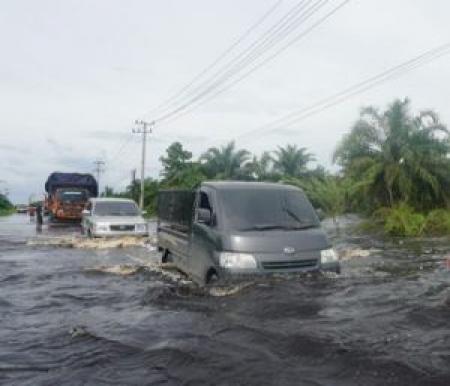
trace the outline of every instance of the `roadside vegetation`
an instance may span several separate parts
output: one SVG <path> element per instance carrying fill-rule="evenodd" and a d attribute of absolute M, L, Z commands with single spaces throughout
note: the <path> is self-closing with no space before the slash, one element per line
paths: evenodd
<path fill-rule="evenodd" d="M 0 193 L 0 216 L 4 216 L 9 215 L 15 212 L 14 206 L 12 204 L 9 200 L 5 195 Z"/>
<path fill-rule="evenodd" d="M 337 223 L 338 216 L 350 212 L 363 214 L 373 226 L 389 234 L 399 236 L 441 235 L 450 233 L 450 157 L 449 132 L 439 119 L 436 113 L 430 110 L 423 111 L 416 115 L 411 115 L 409 99 L 393 101 L 384 112 L 370 106 L 362 109 L 358 119 L 338 145 L 332 159 L 341 171 L 332 173 L 316 163 L 315 156 L 307 148 L 292 144 L 265 151 L 259 155 L 254 155 L 244 149 L 239 149 L 233 141 L 221 147 L 211 147 L 197 158 L 179 142 L 172 143 L 160 159 L 162 166 L 161 178 L 157 180 L 149 178 L 145 181 L 145 199 L 147 212 L 154 215 L 157 190 L 167 188 L 193 188 L 205 180 L 217 179 L 282 182 L 301 187 L 308 195 L 314 206 Z M 128 197 L 138 200 L 141 182 L 137 180 L 122 192 L 113 192 L 108 186 L 103 194 Z"/>

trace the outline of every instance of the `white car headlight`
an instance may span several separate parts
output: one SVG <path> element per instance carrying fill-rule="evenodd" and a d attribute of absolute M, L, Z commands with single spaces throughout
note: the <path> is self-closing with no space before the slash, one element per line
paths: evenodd
<path fill-rule="evenodd" d="M 232 269 L 255 269 L 257 266 L 255 258 L 251 254 L 241 253 L 226 252 L 222 252 L 220 255 L 220 266 L 225 268 Z"/>
<path fill-rule="evenodd" d="M 147 230 L 147 225 L 145 224 L 136 224 L 135 227 L 135 231 L 138 232 L 146 232 Z"/>
<path fill-rule="evenodd" d="M 321 250 L 321 263 L 324 264 L 330 263 L 338 261 L 338 256 L 334 249 L 332 247 L 331 249 Z"/>
<path fill-rule="evenodd" d="M 109 231 L 109 225 L 106 223 L 96 223 L 95 226 L 95 230 L 98 231 L 102 232 L 103 231 Z"/>

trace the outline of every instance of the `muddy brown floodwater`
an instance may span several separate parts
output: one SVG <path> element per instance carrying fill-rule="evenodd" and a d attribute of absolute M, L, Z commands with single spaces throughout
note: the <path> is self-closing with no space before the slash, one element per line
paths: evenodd
<path fill-rule="evenodd" d="M 0 384 L 11 385 L 269 385 L 450 385 L 450 265 L 445 260 L 450 253 L 450 239 L 402 240 L 383 240 L 353 235 L 345 221 L 339 233 L 329 224 L 325 225 L 342 257 L 343 271 L 342 275 L 251 281 L 232 288 L 218 288 L 202 291 L 172 269 L 158 267 L 158 254 L 147 244 L 125 243 L 118 248 L 76 247 L 63 242 L 76 236 L 80 230 L 64 228 L 44 231 L 39 236 L 26 216 L 0 218 Z"/>

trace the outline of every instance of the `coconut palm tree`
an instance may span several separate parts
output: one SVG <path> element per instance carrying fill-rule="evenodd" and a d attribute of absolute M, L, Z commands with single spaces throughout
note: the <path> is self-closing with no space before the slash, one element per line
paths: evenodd
<path fill-rule="evenodd" d="M 334 159 L 343 169 L 344 173 L 355 180 L 354 192 L 365 200 L 371 200 L 371 207 L 384 206 L 392 206 L 404 201 L 417 209 L 427 209 L 447 202 L 447 193 L 450 181 L 448 170 L 450 166 L 448 155 L 450 150 L 449 141 L 449 134 L 445 126 L 441 124 L 436 114 L 431 111 L 424 111 L 414 118 L 409 112 L 409 99 L 395 101 L 382 113 L 372 107 L 363 109 L 359 119 L 353 127 L 350 133 L 345 136 L 335 151 Z"/>
<path fill-rule="evenodd" d="M 277 180 L 279 176 L 277 174 L 273 169 L 273 161 L 272 157 L 268 151 L 264 151 L 259 158 L 255 154 L 251 161 L 246 164 L 247 174 L 252 178 L 256 180 L 263 181 Z"/>
<path fill-rule="evenodd" d="M 245 179 L 247 176 L 246 170 L 244 166 L 248 161 L 250 157 L 250 153 L 246 150 L 242 149 L 236 149 L 234 140 L 226 145 L 219 148 L 215 147 L 209 148 L 200 158 L 206 176 L 210 178 L 227 179 Z"/>
<path fill-rule="evenodd" d="M 286 177 L 298 177 L 303 175 L 307 170 L 307 164 L 310 162 L 315 160 L 315 158 L 312 154 L 308 152 L 306 148 L 302 147 L 297 147 L 297 145 L 288 145 L 285 147 L 278 147 L 278 150 L 275 151 L 275 156 L 273 159 L 274 165 L 274 169 L 281 174 Z"/>

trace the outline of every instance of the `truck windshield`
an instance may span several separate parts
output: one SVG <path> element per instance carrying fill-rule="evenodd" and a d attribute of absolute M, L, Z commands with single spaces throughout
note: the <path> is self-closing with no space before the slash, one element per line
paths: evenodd
<path fill-rule="evenodd" d="M 136 216 L 140 214 L 137 207 L 134 203 L 130 202 L 99 202 L 95 204 L 94 214 L 98 216 Z"/>
<path fill-rule="evenodd" d="M 223 193 L 223 205 L 225 221 L 230 228 L 243 231 L 258 230 L 274 230 L 278 229 L 287 230 L 302 229 L 319 226 L 319 221 L 314 210 L 305 195 L 301 191 L 274 189 L 243 190 L 231 189 Z"/>
<path fill-rule="evenodd" d="M 87 192 L 84 190 L 64 190 L 58 192 L 58 197 L 61 201 L 66 202 L 86 201 L 88 197 L 87 196 Z"/>

